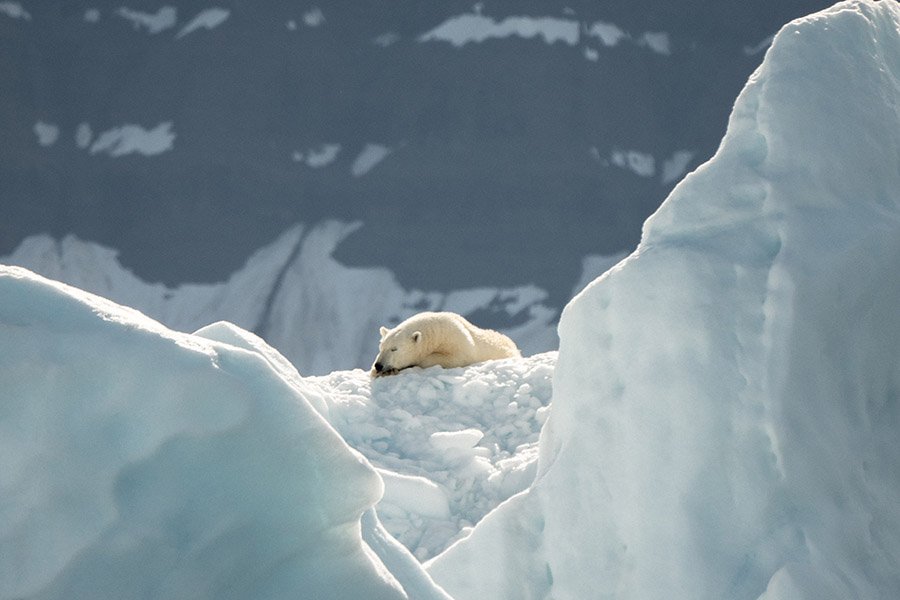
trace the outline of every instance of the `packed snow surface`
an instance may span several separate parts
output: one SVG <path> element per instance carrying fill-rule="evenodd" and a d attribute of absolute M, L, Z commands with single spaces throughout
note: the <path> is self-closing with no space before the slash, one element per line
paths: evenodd
<path fill-rule="evenodd" d="M 484 518 L 467 537 L 428 563 L 429 573 L 456 599 L 592 598 L 797 600 L 900 597 L 900 277 L 900 6 L 895 2 L 846 2 L 785 26 L 736 102 L 726 135 L 715 158 L 684 179 L 645 226 L 642 242 L 633 255 L 587 287 L 563 311 L 551 415 L 542 432 L 535 484 Z"/>
<path fill-rule="evenodd" d="M 460 369 L 408 369 L 395 376 L 373 379 L 362 369 L 306 379 L 322 389 L 327 407 L 327 418 L 346 441 L 379 468 L 385 484 L 385 497 L 378 505 L 378 513 L 388 531 L 422 560 L 434 557 L 501 502 L 528 487 L 535 474 L 538 434 L 547 416 L 556 352 L 526 358 L 491 361 Z"/>

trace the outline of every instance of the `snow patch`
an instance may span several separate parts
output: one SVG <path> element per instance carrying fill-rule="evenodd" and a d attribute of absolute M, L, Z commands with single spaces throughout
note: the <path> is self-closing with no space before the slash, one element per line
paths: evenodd
<path fill-rule="evenodd" d="M 93 137 L 93 132 L 89 123 L 83 122 L 76 127 L 75 138 L 76 146 L 81 149 L 86 149 L 89 147 Z"/>
<path fill-rule="evenodd" d="M 655 161 L 654 157 L 649 154 L 633 150 L 626 151 L 614 150 L 611 155 L 610 160 L 612 164 L 620 168 L 629 170 L 641 177 L 650 178 L 654 176 L 656 172 Z"/>
<path fill-rule="evenodd" d="M 34 124 L 33 130 L 37 138 L 38 144 L 43 147 L 49 147 L 54 145 L 57 141 L 59 137 L 60 131 L 58 126 L 40 121 L 39 121 Z"/>
<path fill-rule="evenodd" d="M 613 24 L 598 21 L 592 24 L 586 31 L 586 35 L 597 38 L 607 47 L 615 47 L 622 41 L 630 38 L 630 36 L 617 26 Z"/>
<path fill-rule="evenodd" d="M 373 43 L 378 46 L 384 48 L 388 47 L 400 41 L 401 37 L 398 33 L 394 32 L 387 32 L 380 35 L 373 39 Z"/>
<path fill-rule="evenodd" d="M 27 12 L 20 3 L 11 1 L 0 2 L 0 14 L 4 14 L 9 17 L 15 19 L 20 19 L 28 21 L 32 20 L 31 14 Z"/>
<path fill-rule="evenodd" d="M 480 43 L 490 39 L 501 39 L 513 36 L 529 39 L 538 37 L 543 39 L 545 43 L 552 44 L 558 41 L 574 46 L 579 40 L 579 25 L 576 21 L 551 17 L 521 17 L 515 16 L 496 21 L 490 17 L 479 14 L 464 14 L 449 19 L 435 28 L 419 36 L 419 42 L 443 41 L 451 43 L 454 47 L 462 47 L 469 43 Z"/>
<path fill-rule="evenodd" d="M 135 30 L 146 29 L 149 34 L 157 34 L 162 32 L 175 26 L 177 19 L 177 13 L 176 8 L 169 6 L 163 6 L 155 13 L 150 13 L 137 11 L 124 7 L 117 9 L 116 14 L 125 19 L 131 22 Z"/>
<path fill-rule="evenodd" d="M 316 169 L 322 168 L 329 165 L 335 161 L 342 148 L 340 144 L 332 143 L 330 144 L 324 144 L 316 148 L 309 149 L 305 151 L 295 151 L 292 155 L 292 161 L 302 163 L 311 168 Z"/>
<path fill-rule="evenodd" d="M 230 15 L 230 10 L 216 7 L 202 11 L 180 30 L 176 37 L 181 38 L 201 28 L 210 29 L 217 27 L 227 20 Z"/>
<path fill-rule="evenodd" d="M 510 16 L 498 21 L 477 11 L 453 17 L 418 37 L 419 42 L 445 41 L 456 47 L 462 47 L 470 43 L 481 43 L 491 39 L 503 39 L 514 37 L 529 39 L 541 39 L 549 45 L 559 42 L 576 47 L 582 40 L 582 36 L 598 39 L 606 47 L 615 47 L 625 40 L 662 55 L 672 54 L 669 33 L 661 32 L 646 32 L 638 36 L 633 36 L 615 25 L 599 21 L 589 24 L 584 24 L 575 19 L 552 17 Z M 585 46 L 584 55 L 589 60 L 595 61 L 600 58 L 597 49 Z"/>
<path fill-rule="evenodd" d="M 770 36 L 751 46 L 744 46 L 742 50 L 746 56 L 753 56 L 761 53 L 768 49 L 771 45 L 774 39 L 774 35 Z"/>
<path fill-rule="evenodd" d="M 146 156 L 154 156 L 170 150 L 174 147 L 175 134 L 171 130 L 172 122 L 164 122 L 152 129 L 148 130 L 138 125 L 128 124 L 100 133 L 90 148 L 90 154 L 106 153 L 114 158 L 136 153 Z"/>
<path fill-rule="evenodd" d="M 666 159 L 663 163 L 661 178 L 662 184 L 668 184 L 679 180 L 685 173 L 689 164 L 694 157 L 696 153 L 685 150 L 681 150 L 675 152 L 672 156 Z"/>
<path fill-rule="evenodd" d="M 644 32 L 635 42 L 640 46 L 644 46 L 650 49 L 657 54 L 666 55 L 670 55 L 671 51 L 670 38 L 668 33 L 664 32 Z"/>
<path fill-rule="evenodd" d="M 379 144 L 369 143 L 363 149 L 354 161 L 351 167 L 351 173 L 353 177 L 360 177 L 368 173 L 388 156 L 392 151 L 389 147 Z"/>
<path fill-rule="evenodd" d="M 304 13 L 303 18 L 304 24 L 309 27 L 321 27 L 325 22 L 325 17 L 323 12 L 319 7 L 315 7 Z"/>

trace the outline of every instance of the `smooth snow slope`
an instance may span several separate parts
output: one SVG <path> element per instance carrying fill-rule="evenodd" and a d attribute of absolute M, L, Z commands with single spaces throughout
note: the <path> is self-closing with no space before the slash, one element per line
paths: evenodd
<path fill-rule="evenodd" d="M 316 410 L 324 407 L 319 388 L 303 382 L 282 358 L 259 343 L 251 350 L 169 330 L 135 311 L 14 267 L 0 267 L 0 599 L 254 598 L 447 598 L 429 579 L 409 553 L 387 535 L 370 508 L 381 496 L 384 484 L 369 463 L 349 447 Z"/>
<path fill-rule="evenodd" d="M 456 600 L 554 598 L 796 600 L 900 597 L 900 227 L 900 6 L 894 2 L 847 2 L 785 26 L 736 102 L 726 135 L 715 157 L 683 181 L 646 225 L 640 247 L 630 258 L 586 288 L 563 312 L 551 415 L 541 434 L 537 482 L 488 515 L 473 533 L 428 564 L 430 573 Z"/>

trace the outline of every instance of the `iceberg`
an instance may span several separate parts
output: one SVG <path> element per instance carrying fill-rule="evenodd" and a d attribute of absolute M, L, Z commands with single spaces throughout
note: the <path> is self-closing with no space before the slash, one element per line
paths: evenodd
<path fill-rule="evenodd" d="M 855 0 L 785 25 L 736 102 L 724 140 L 713 158 L 682 181 L 644 227 L 641 244 L 631 256 L 586 287 L 563 311 L 550 417 L 542 431 L 536 482 L 483 519 L 469 536 L 426 564 L 430 573 L 454 598 L 579 599 L 591 598 L 796 600 L 900 597 L 900 317 L 900 4 Z"/>
<path fill-rule="evenodd" d="M 361 519 L 382 494 L 384 485 L 376 471 L 333 430 L 314 406 L 316 392 L 285 376 L 285 366 L 275 355 L 214 341 L 221 327 L 194 335 L 175 333 L 138 312 L 15 267 L 0 267 L 0 503 L 0 598 L 446 598 L 407 551 L 387 536 L 374 514 Z M 379 552 L 394 566 L 394 574 L 382 563 Z M 362 540 L 364 535 L 376 544 L 376 550 Z M 399 580 L 412 584 L 413 596 Z"/>

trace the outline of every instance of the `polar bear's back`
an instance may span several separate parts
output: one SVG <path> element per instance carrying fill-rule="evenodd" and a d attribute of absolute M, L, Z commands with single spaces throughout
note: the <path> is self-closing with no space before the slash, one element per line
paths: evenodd
<path fill-rule="evenodd" d="M 465 358 L 467 362 L 479 362 L 487 360 L 516 357 L 521 357 L 521 353 L 515 343 L 507 336 L 494 330 L 481 328 L 473 324 L 459 314 L 451 312 L 436 312 L 434 313 L 422 313 L 421 318 L 428 321 L 433 330 L 440 330 L 449 344 L 455 343 L 453 332 L 454 328 L 466 332 L 472 341 L 472 355 Z M 456 351 L 462 351 L 461 347 Z"/>
<path fill-rule="evenodd" d="M 480 328 L 466 321 L 469 325 L 471 334 L 475 343 L 476 353 L 478 357 L 478 361 L 496 359 L 516 357 L 521 357 L 521 353 L 515 343 L 510 338 L 503 334 L 494 330 Z"/>

